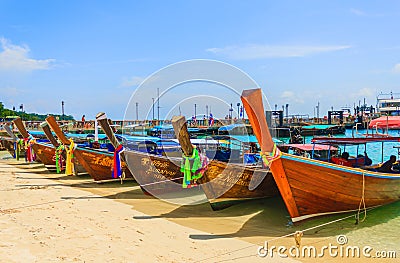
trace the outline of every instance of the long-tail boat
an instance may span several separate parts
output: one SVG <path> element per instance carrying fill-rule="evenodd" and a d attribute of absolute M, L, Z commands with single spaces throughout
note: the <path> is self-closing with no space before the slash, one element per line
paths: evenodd
<path fill-rule="evenodd" d="M 65 163 L 66 159 L 67 158 L 65 149 L 62 149 L 63 147 L 55 137 L 51 131 L 51 129 L 46 121 L 45 121 L 40 124 L 40 125 L 46 137 L 52 145 L 57 153 L 51 158 L 56 161 L 55 171 L 60 172 L 65 170 L 65 165 L 60 166 L 62 165 L 57 164 L 57 160 L 62 162 Z M 75 175 L 85 174 L 87 173 L 84 167 L 79 163 L 77 159 L 73 159 L 74 165 L 74 171 Z M 47 150 L 49 153 L 48 149 Z"/>
<path fill-rule="evenodd" d="M 253 189 L 249 187 L 251 178 L 260 177 L 267 173 L 267 170 L 254 167 L 245 167 L 244 165 L 227 163 L 215 160 L 211 160 L 205 168 L 203 175 L 198 181 L 213 209 L 218 210 L 229 206 L 237 202 L 257 198 L 270 197 L 278 194 L 278 190 L 271 174 L 267 175 L 257 188 Z M 181 169 L 182 157 L 170 156 L 166 152 L 159 156 L 153 152 L 147 152 L 135 150 L 126 147 L 123 152 L 129 168 L 132 172 L 136 180 L 142 187 L 146 191 L 151 194 L 154 193 L 159 194 L 174 191 L 182 191 L 184 175 Z M 182 151 L 186 151 L 186 156 L 190 156 L 192 152 L 187 147 L 192 147 L 188 135 L 186 123 L 183 117 L 172 121 L 174 127 L 175 133 L 178 132 L 178 139 L 181 145 Z M 119 142 L 112 138 L 114 135 L 109 127 L 106 115 L 100 112 L 96 117 L 111 142 L 117 142 L 114 146 L 118 146 Z"/>
<path fill-rule="evenodd" d="M 40 125 L 43 130 L 45 135 L 49 141 L 49 142 L 35 138 L 27 130 L 21 118 L 16 118 L 13 122 L 18 129 L 23 138 L 28 141 L 34 152 L 40 160 L 50 172 L 60 172 L 64 170 L 65 166 L 61 165 L 65 162 L 66 157 L 65 152 L 59 149 L 59 143 L 51 132 L 50 128 L 46 122 L 45 122 Z M 75 162 L 76 174 L 83 172 L 86 172 L 82 166 Z M 57 155 L 55 151 L 59 151 Z"/>
<path fill-rule="evenodd" d="M 40 157 L 44 157 L 42 158 L 45 159 L 44 163 L 46 166 L 46 163 L 49 164 L 44 156 L 41 152 L 36 145 L 36 139 L 28 133 L 22 120 L 19 116 L 18 118 L 14 119 L 13 122 L 19 131 L 19 132 L 22 136 L 24 143 L 25 141 L 26 147 L 26 157 L 27 161 L 35 161 L 37 156 L 41 161 Z"/>
<path fill-rule="evenodd" d="M 68 151 L 73 151 L 74 158 L 83 166 L 86 171 L 96 182 L 101 181 L 108 181 L 112 180 L 128 178 L 133 178 L 130 172 L 123 164 L 121 174 L 117 176 L 116 172 L 113 172 L 114 162 L 115 157 L 119 153 L 114 153 L 97 149 L 88 148 L 72 146 L 73 140 L 67 138 L 59 126 L 54 116 L 50 116 L 46 118 L 46 121 L 64 146 L 68 148 Z"/>
<path fill-rule="evenodd" d="M 217 160 L 211 160 L 202 176 L 198 180 L 199 183 L 211 205 L 214 210 L 222 209 L 230 206 L 238 202 L 259 198 L 271 197 L 278 194 L 278 190 L 274 181 L 271 173 L 261 167 L 248 166 L 241 163 L 224 162 Z M 184 156 L 192 156 L 194 148 L 190 140 L 186 122 L 184 116 L 175 116 L 172 121 L 176 135 L 181 145 Z"/>
<path fill-rule="evenodd" d="M 19 139 L 13 133 L 8 125 L 9 124 L 4 124 L 2 128 L 6 131 L 7 135 L 2 134 L 0 138 L 1 142 L 3 148 L 9 152 L 11 156 L 15 157 L 15 150 L 14 143 Z"/>
<path fill-rule="evenodd" d="M 176 165 L 165 157 L 157 156 L 155 148 L 158 147 L 154 142 L 145 138 L 140 142 L 140 146 L 134 147 L 137 149 L 132 149 L 133 147 L 129 146 L 127 141 L 121 142 L 117 139 L 113 131 L 110 126 L 110 122 L 105 113 L 101 112 L 96 115 L 96 119 L 102 128 L 107 137 L 116 150 L 121 147 L 125 148 L 121 157 L 128 167 L 136 181 L 140 184 L 143 191 L 147 194 L 153 195 L 173 191 L 181 190 L 182 176 L 180 171 L 180 167 Z M 179 162 L 179 158 L 170 157 Z"/>
<path fill-rule="evenodd" d="M 15 141 L 10 137 L 5 136 L 1 136 L 0 138 L 2 146 L 3 146 L 5 150 L 7 150 L 12 157 L 16 158 L 16 142 L 18 141 Z"/>
<path fill-rule="evenodd" d="M 25 157 L 25 146 L 22 140 L 16 136 L 13 132 L 11 128 L 8 124 L 7 124 L 3 126 L 9 137 L 2 137 L 2 143 L 3 145 L 6 149 L 14 158 L 18 159 L 21 157 Z"/>
<path fill-rule="evenodd" d="M 270 135 L 265 117 L 262 100 L 262 93 L 260 89 L 251 90 L 244 90 L 241 97 L 242 101 L 260 145 L 264 162 L 269 165 L 280 192 L 293 222 L 297 222 L 308 218 L 336 213 L 355 211 L 387 204 L 400 199 L 400 174 L 382 173 L 325 162 L 279 152 Z"/>

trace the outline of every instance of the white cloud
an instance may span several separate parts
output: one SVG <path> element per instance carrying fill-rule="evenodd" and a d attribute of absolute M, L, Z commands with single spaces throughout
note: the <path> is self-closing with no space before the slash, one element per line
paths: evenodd
<path fill-rule="evenodd" d="M 29 57 L 30 50 L 28 46 L 24 45 L 22 46 L 14 45 L 8 40 L 4 38 L 0 38 L 0 43 L 2 50 L 0 53 L 0 71 L 22 71 L 45 70 L 51 68 L 52 64 L 55 60 L 53 59 L 37 60 Z"/>
<path fill-rule="evenodd" d="M 394 66 L 393 71 L 395 73 L 400 74 L 400 63 L 398 63 Z"/>
<path fill-rule="evenodd" d="M 372 13 L 366 12 L 362 10 L 354 8 L 352 8 L 351 7 L 350 12 L 353 14 L 357 16 L 368 17 L 384 17 L 385 15 L 386 14 L 380 13 Z"/>
<path fill-rule="evenodd" d="M 358 16 L 365 16 L 367 15 L 364 11 L 357 9 L 354 8 L 350 9 L 350 12 Z"/>
<path fill-rule="evenodd" d="M 351 101 L 356 102 L 361 100 L 361 104 L 362 103 L 364 98 L 366 99 L 367 104 L 372 102 L 373 103 L 375 102 L 376 98 L 376 90 L 375 88 L 365 87 L 364 88 L 356 89 L 353 90 L 348 92 L 346 97 L 344 98 L 348 101 Z"/>
<path fill-rule="evenodd" d="M 121 84 L 122 87 L 128 87 L 137 86 L 141 84 L 145 79 L 145 78 L 137 76 L 132 76 L 134 77 L 128 78 L 123 80 Z"/>
<path fill-rule="evenodd" d="M 298 94 L 293 93 L 295 92 L 289 91 L 284 91 L 280 96 L 280 98 L 284 101 L 288 102 L 289 103 L 303 104 L 304 102 L 304 101 L 303 97 Z"/>
<path fill-rule="evenodd" d="M 229 46 L 222 48 L 210 48 L 205 51 L 207 51 L 218 55 L 222 55 L 232 59 L 244 60 L 259 59 L 267 58 L 288 57 L 302 57 L 315 54 L 328 52 L 332 52 L 347 49 L 351 47 L 346 45 L 338 46 L 292 46 L 288 45 L 286 46 L 250 44 L 252 45 L 240 46 Z"/>

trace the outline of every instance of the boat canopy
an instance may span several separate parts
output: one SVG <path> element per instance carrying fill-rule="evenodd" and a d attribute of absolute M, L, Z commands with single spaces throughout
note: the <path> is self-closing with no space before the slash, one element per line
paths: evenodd
<path fill-rule="evenodd" d="M 145 136 L 139 136 L 123 135 L 117 134 L 115 135 L 119 141 L 120 140 L 122 139 L 122 138 L 128 141 L 140 142 L 149 141 L 155 142 L 161 140 L 159 137 Z"/>
<path fill-rule="evenodd" d="M 381 117 L 380 117 L 371 121 L 369 125 L 369 128 L 379 128 L 384 129 L 382 128 L 396 129 L 400 129 L 400 116 L 383 116 Z"/>
<path fill-rule="evenodd" d="M 245 128 L 247 126 L 243 124 L 231 124 L 229 125 L 223 126 L 218 129 L 218 131 L 228 131 L 228 132 L 233 130 L 237 128 L 243 128 L 241 127 Z"/>
<path fill-rule="evenodd" d="M 300 128 L 305 129 L 310 129 L 310 130 L 312 129 L 323 130 L 335 127 L 337 127 L 337 125 L 330 125 L 320 124 L 317 124 L 313 125 L 309 125 L 303 126 Z"/>
<path fill-rule="evenodd" d="M 389 136 L 385 137 L 380 136 L 376 137 L 368 137 L 350 138 L 344 137 L 346 138 L 330 137 L 315 137 L 310 141 L 313 143 L 323 144 L 330 145 L 334 144 L 339 145 L 357 145 L 376 142 L 400 142 L 400 137 L 393 137 Z"/>
<path fill-rule="evenodd" d="M 304 151 L 313 151 L 311 150 L 318 151 L 326 151 L 330 150 L 332 151 L 339 150 L 335 147 L 330 145 L 309 144 L 290 144 L 285 146 L 295 149 L 298 149 Z"/>
<path fill-rule="evenodd" d="M 217 145 L 218 143 L 218 141 L 213 139 L 207 139 L 203 138 L 205 139 L 190 139 L 191 143 L 195 145 L 208 145 L 212 144 L 213 145 Z M 179 140 L 177 139 L 170 139 L 173 141 L 177 143 L 179 143 Z"/>
<path fill-rule="evenodd" d="M 162 125 L 158 125 L 153 127 L 152 130 L 168 130 L 173 129 L 173 128 L 172 124 L 166 124 Z"/>
<path fill-rule="evenodd" d="M 29 134 L 31 134 L 33 136 L 39 136 L 43 135 L 44 136 L 45 135 L 43 131 L 35 131 L 31 130 L 27 132 L 29 132 Z"/>

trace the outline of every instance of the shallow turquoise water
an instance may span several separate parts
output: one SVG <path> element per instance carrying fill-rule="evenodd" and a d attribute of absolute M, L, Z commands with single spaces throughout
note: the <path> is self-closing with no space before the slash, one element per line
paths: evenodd
<path fill-rule="evenodd" d="M 367 154 L 372 160 L 374 164 L 382 162 L 382 143 L 368 143 L 366 147 Z M 395 155 L 399 160 L 398 151 L 395 147 L 394 149 L 393 146 L 400 146 L 400 143 L 394 142 L 385 142 L 383 150 L 383 162 L 389 159 L 390 155 Z M 357 156 L 357 146 L 346 146 L 345 150 L 352 156 Z M 335 135 L 335 137 L 352 137 L 352 131 L 347 129 L 345 135 Z M 400 136 L 400 130 L 389 130 L 389 134 L 393 136 Z M 359 154 L 364 154 L 364 145 L 360 145 L 358 151 Z M 305 143 L 310 143 L 313 136 L 306 136 L 305 139 Z M 283 138 L 283 141 L 287 142 L 286 138 Z M 344 147 L 340 147 L 343 152 Z M 361 135 L 357 136 L 361 138 Z"/>
<path fill-rule="evenodd" d="M 324 217 L 320 218 L 312 219 L 298 225 L 289 227 L 293 230 L 302 230 L 336 220 L 341 218 L 350 217 L 342 221 L 336 222 L 329 225 L 306 232 L 304 236 L 315 237 L 346 235 L 348 241 L 348 245 L 366 246 L 370 246 L 375 250 L 392 250 L 397 251 L 397 257 L 399 261 L 400 255 L 400 201 L 394 203 L 369 210 L 364 221 L 357 224 L 354 215 L 357 213 L 350 213 Z M 364 218 L 364 214 L 362 211 L 360 218 Z"/>

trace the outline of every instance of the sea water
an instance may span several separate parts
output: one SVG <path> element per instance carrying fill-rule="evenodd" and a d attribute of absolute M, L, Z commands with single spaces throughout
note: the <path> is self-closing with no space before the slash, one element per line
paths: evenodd
<path fill-rule="evenodd" d="M 364 155 L 365 150 L 367 152 L 368 156 L 373 162 L 373 164 L 381 163 L 387 161 L 391 155 L 395 155 L 397 159 L 400 159 L 398 148 L 394 147 L 400 147 L 400 142 L 384 142 L 382 145 L 382 142 L 377 142 L 375 143 L 368 143 L 365 145 L 361 145 L 357 146 L 355 145 L 339 146 L 341 152 L 345 151 L 349 152 L 350 156 L 356 157 L 359 153 L 360 154 Z M 336 135 L 333 137 L 353 137 L 353 130 L 346 130 L 345 134 Z M 389 130 L 389 135 L 393 136 L 400 137 L 400 130 Z M 305 143 L 311 143 L 312 136 L 306 136 L 305 139 Z M 358 134 L 354 133 L 354 137 L 365 137 L 361 130 Z"/>

